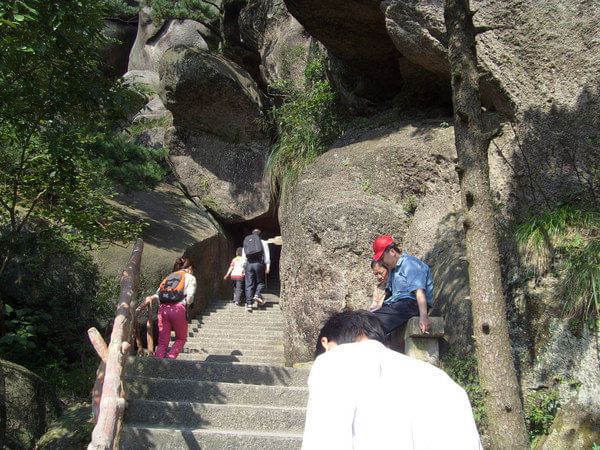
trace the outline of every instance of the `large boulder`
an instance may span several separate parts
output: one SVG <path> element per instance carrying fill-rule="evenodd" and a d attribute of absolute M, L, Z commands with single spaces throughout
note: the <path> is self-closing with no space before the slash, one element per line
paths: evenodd
<path fill-rule="evenodd" d="M 533 448 L 537 450 L 578 449 L 593 449 L 600 440 L 600 417 L 597 406 L 594 408 L 587 407 L 578 403 L 575 398 L 566 405 L 560 409 L 553 423 L 548 435 L 538 440 Z"/>
<path fill-rule="evenodd" d="M 145 70 L 133 70 L 126 73 L 123 77 L 124 83 L 141 97 L 141 101 L 142 107 L 130 117 L 130 124 L 127 129 L 127 133 L 132 141 L 138 144 L 153 148 L 167 148 L 166 136 L 173 123 L 173 117 L 170 111 L 166 109 L 162 99 L 159 94 L 160 88 L 160 82 L 158 74 L 156 72 Z"/>
<path fill-rule="evenodd" d="M 6 413 L 6 423 L 0 423 L 0 426 L 5 426 L 0 437 L 4 437 L 3 448 L 18 450 L 27 450 L 33 448 L 36 442 L 46 431 L 50 423 L 56 419 L 61 413 L 61 407 L 58 398 L 48 384 L 41 378 L 24 367 L 5 360 L 0 359 L 0 382 L 0 400 Z"/>
<path fill-rule="evenodd" d="M 334 80 L 342 91 L 351 93 L 353 97 L 362 98 L 372 102 L 379 102 L 392 99 L 400 90 L 402 83 L 402 78 L 398 63 L 400 55 L 385 30 L 385 19 L 377 1 L 351 0 L 284 0 L 288 10 L 312 36 L 324 45 L 338 62 L 334 69 Z M 335 76 L 337 72 L 341 72 L 340 76 Z"/>
<path fill-rule="evenodd" d="M 451 311 L 454 318 L 465 309 L 467 282 L 461 257 L 458 185 L 453 168 L 455 155 L 453 131 L 442 119 L 416 122 L 399 122 L 395 115 L 372 120 L 372 126 L 351 130 L 326 153 L 318 158 L 302 175 L 286 201 L 282 216 L 282 234 L 284 243 L 281 260 L 282 306 L 286 321 L 286 359 L 292 363 L 311 359 L 317 333 L 327 313 L 347 307 L 365 308 L 370 302 L 374 279 L 369 266 L 372 253 L 370 245 L 376 234 L 390 233 L 411 253 L 423 258 L 433 266 L 435 275 L 437 312 Z M 464 334 L 465 330 L 456 326 L 456 335 Z M 467 303 L 467 318 L 461 321 L 469 324 Z"/>
<path fill-rule="evenodd" d="M 198 284 L 194 312 L 203 308 L 209 301 L 223 292 L 222 273 L 224 273 L 232 253 L 229 242 L 222 233 L 219 225 L 209 213 L 186 198 L 176 186 L 164 183 L 160 185 L 152 191 L 132 192 L 122 194 L 118 199 L 118 203 L 133 220 L 144 220 L 147 224 L 141 236 L 145 243 L 142 258 L 142 294 L 147 295 L 153 293 L 161 280 L 172 268 L 174 260 L 185 253 L 189 254 L 194 263 Z M 98 250 L 94 254 L 95 259 L 104 274 L 114 276 L 119 275 L 131 255 L 132 245 L 126 246 L 114 245 Z M 204 252 L 196 252 L 197 248 L 202 248 Z"/>
<path fill-rule="evenodd" d="M 186 19 L 182 20 L 178 19 L 160 20 L 153 18 L 152 8 L 144 5 L 140 10 L 139 14 L 137 34 L 129 56 L 128 70 L 147 70 L 156 71 L 160 60 L 165 51 L 172 48 L 179 47 L 196 48 L 206 50 L 218 48 L 218 37 L 205 25 L 193 20 Z"/>
<path fill-rule="evenodd" d="M 166 51 L 160 62 L 161 95 L 166 107 L 173 115 L 173 126 L 167 144 L 170 150 L 169 158 L 176 175 L 189 194 L 213 212 L 219 219 L 228 223 L 239 223 L 259 217 L 269 211 L 270 199 L 269 188 L 263 174 L 269 149 L 269 140 L 264 129 L 265 119 L 263 115 L 261 98 L 256 84 L 243 69 L 218 55 L 192 48 L 179 47 Z"/>
<path fill-rule="evenodd" d="M 511 125 L 504 130 L 508 138 L 505 146 L 497 147 L 513 171 L 512 192 L 525 214 L 533 206 L 547 207 L 564 199 L 567 194 L 584 189 L 585 179 L 593 179 L 592 169 L 600 158 L 597 148 L 600 74 L 600 45 L 596 37 L 600 31 L 600 9 L 591 7 L 586 0 L 550 4 L 534 0 L 519 2 L 499 2 L 480 0 L 471 3 L 476 26 L 488 26 L 490 30 L 477 36 L 477 52 L 482 73 L 481 84 L 482 99 L 488 110 L 499 111 L 500 119 Z M 449 69 L 446 54 L 447 45 L 442 0 L 411 2 L 392 0 L 380 3 L 386 18 L 387 30 L 396 47 L 410 62 L 442 77 L 448 77 Z"/>
<path fill-rule="evenodd" d="M 288 12 L 283 0 L 261 0 L 248 3 L 240 12 L 238 22 L 241 43 L 255 52 L 260 58 L 260 64 L 259 68 L 262 80 L 267 85 L 284 82 L 289 82 L 297 89 L 302 89 L 304 81 L 304 72 L 307 62 L 312 39 L 296 19 Z"/>

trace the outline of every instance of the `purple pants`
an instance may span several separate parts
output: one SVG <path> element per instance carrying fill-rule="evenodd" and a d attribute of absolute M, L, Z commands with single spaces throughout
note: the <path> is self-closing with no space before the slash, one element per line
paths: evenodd
<path fill-rule="evenodd" d="M 174 304 L 161 304 L 158 313 L 158 327 L 159 331 L 158 344 L 154 355 L 159 358 L 166 358 L 175 359 L 182 350 L 186 342 L 188 333 L 188 324 L 186 316 L 186 306 L 182 303 Z M 167 355 L 166 353 L 169 342 L 172 328 L 175 332 L 175 341 Z"/>

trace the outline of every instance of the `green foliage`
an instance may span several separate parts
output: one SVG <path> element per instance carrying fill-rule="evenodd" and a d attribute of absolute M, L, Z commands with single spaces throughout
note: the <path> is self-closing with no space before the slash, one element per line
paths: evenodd
<path fill-rule="evenodd" d="M 580 319 L 583 323 L 600 319 L 600 213 L 594 205 L 572 203 L 563 205 L 551 211 L 532 217 L 516 229 L 516 239 L 527 262 L 531 264 L 536 274 L 542 274 L 553 268 L 561 278 L 562 283 L 563 311 L 564 315 L 576 319 Z"/>
<path fill-rule="evenodd" d="M 443 368 L 449 376 L 465 390 L 471 403 L 475 420 L 480 432 L 486 428 L 487 421 L 483 393 L 480 385 L 477 367 L 477 362 L 474 355 L 463 357 L 453 353 L 449 353 L 443 358 L 442 362 Z"/>
<path fill-rule="evenodd" d="M 528 430 L 530 442 L 543 435 L 547 435 L 560 405 L 559 398 L 558 389 L 555 387 L 550 389 L 544 389 L 536 391 L 526 397 L 525 402 L 525 419 Z"/>
<path fill-rule="evenodd" d="M 215 18 L 220 13 L 220 6 L 218 0 L 214 2 L 203 0 L 146 0 L 145 4 L 152 7 L 153 20 L 176 19 L 190 19 L 200 21 L 210 20 Z"/>
<path fill-rule="evenodd" d="M 337 97 L 326 77 L 324 56 L 317 52 L 309 61 L 305 70 L 305 85 L 302 91 L 294 89 L 291 82 L 281 83 L 271 88 L 278 90 L 283 98 L 282 104 L 272 108 L 270 117 L 276 132 L 277 140 L 272 148 L 267 164 L 267 171 L 270 177 L 273 191 L 281 190 L 282 196 L 292 186 L 301 170 L 325 150 L 326 146 L 334 141 L 343 131 L 341 114 L 337 104 Z"/>
<path fill-rule="evenodd" d="M 404 210 L 407 214 L 412 216 L 416 212 L 418 205 L 418 200 L 416 196 L 412 195 L 410 195 L 403 200 L 402 205 L 402 206 Z"/>
<path fill-rule="evenodd" d="M 9 248 L 14 245 L 21 231 L 40 232 L 49 229 L 88 246 L 104 242 L 127 241 L 139 233 L 140 227 L 127 221 L 120 211 L 106 201 L 115 192 L 110 178 L 130 186 L 140 187 L 143 181 L 154 185 L 161 173 L 155 161 L 162 154 L 151 150 L 146 151 L 113 138 L 117 125 L 129 112 L 133 93 L 124 86 L 105 79 L 99 69 L 100 52 L 106 40 L 103 34 L 103 17 L 108 13 L 105 0 L 50 2 L 27 0 L 0 3 L 0 105 L 0 225 L 1 237 Z M 12 255 L 6 251 L 0 273 Z"/>
<path fill-rule="evenodd" d="M 46 232 L 42 236 L 31 233 L 22 233 L 14 248 L 15 256 L 0 277 L 0 294 L 5 301 L 3 311 L 7 333 L 0 339 L 0 354 L 7 359 L 23 365 L 39 373 L 65 370 L 75 363 L 81 361 L 82 349 L 86 347 L 85 332 L 91 325 L 103 329 L 114 315 L 115 297 L 100 296 L 101 285 L 97 269 L 90 257 L 73 243 L 63 237 Z"/>
<path fill-rule="evenodd" d="M 121 137 L 116 137 L 110 140 L 97 142 L 94 149 L 96 154 L 104 164 L 103 172 L 107 174 L 110 179 L 119 183 L 129 189 L 136 190 L 142 190 L 148 186 L 153 187 L 163 180 L 167 170 L 157 162 L 167 157 L 168 151 L 164 148 L 156 149 L 138 145 L 128 141 Z"/>
<path fill-rule="evenodd" d="M 5 302 L 3 311 L 7 333 L 0 339 L 0 353 L 4 358 L 27 367 L 54 385 L 63 399 L 89 399 L 89 392 L 95 376 L 98 360 L 86 337 L 86 330 L 93 325 L 100 330 L 107 330 L 114 319 L 115 307 L 118 296 L 118 280 L 114 277 L 101 277 L 90 256 L 75 244 L 59 235 L 54 235 L 46 231 L 42 234 L 22 233 L 15 248 L 15 256 L 0 277 L 0 294 Z"/>
<path fill-rule="evenodd" d="M 109 17 L 117 17 L 123 19 L 132 19 L 136 17 L 139 11 L 139 7 L 131 5 L 125 0 L 103 0 L 106 5 L 106 10 Z"/>

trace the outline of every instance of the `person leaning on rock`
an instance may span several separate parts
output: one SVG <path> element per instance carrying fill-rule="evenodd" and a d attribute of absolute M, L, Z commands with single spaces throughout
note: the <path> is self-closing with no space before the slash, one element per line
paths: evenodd
<path fill-rule="evenodd" d="M 428 309 L 433 303 L 433 282 L 429 266 L 418 258 L 401 251 L 391 235 L 381 235 L 374 240 L 372 246 L 374 254 L 373 260 L 382 262 L 390 270 L 388 282 L 388 288 L 392 295 L 384 300 L 381 307 L 373 311 L 382 322 L 386 333 L 390 332 L 403 325 L 412 317 L 418 316 L 420 329 L 424 333 L 428 333 L 431 325 L 428 315 Z"/>

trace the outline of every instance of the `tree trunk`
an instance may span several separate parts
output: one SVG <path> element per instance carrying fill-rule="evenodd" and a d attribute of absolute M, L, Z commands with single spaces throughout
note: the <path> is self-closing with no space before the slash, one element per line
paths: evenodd
<path fill-rule="evenodd" d="M 494 449 L 528 449 L 528 442 L 519 388 L 511 351 L 500 267 L 500 259 L 492 200 L 489 183 L 488 148 L 493 134 L 485 129 L 479 91 L 479 77 L 475 41 L 477 30 L 474 26 L 468 0 L 445 0 L 445 19 L 449 43 L 449 52 L 455 123 L 455 139 L 458 157 L 458 172 L 462 196 L 473 320 L 474 335 L 480 380 L 485 397 L 485 406 L 489 424 L 489 431 Z"/>

